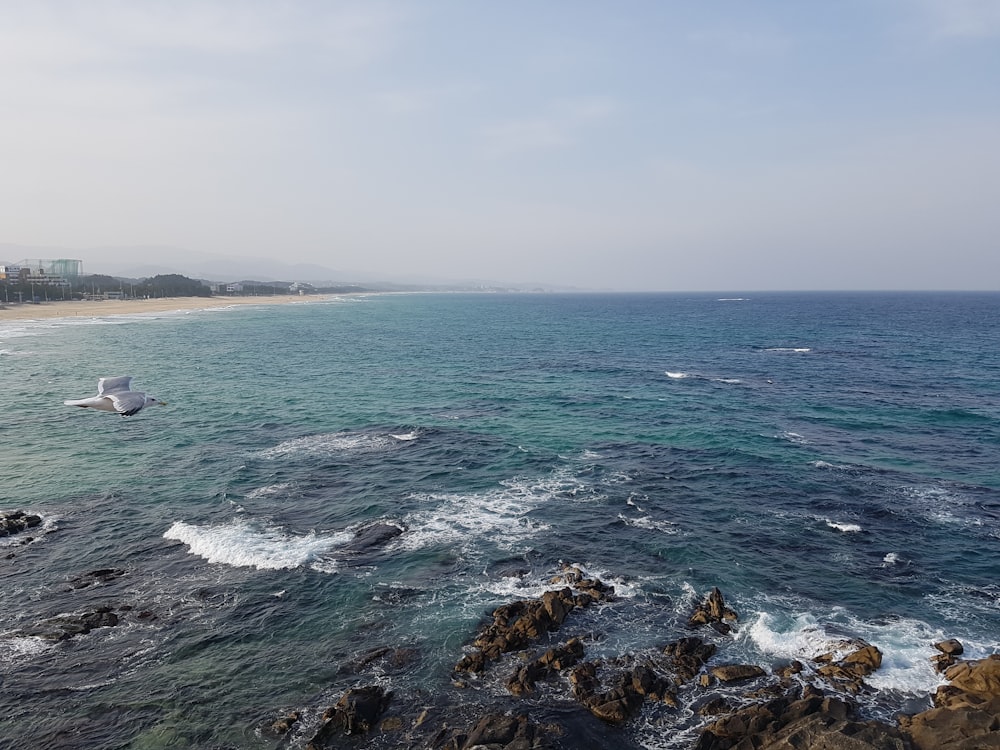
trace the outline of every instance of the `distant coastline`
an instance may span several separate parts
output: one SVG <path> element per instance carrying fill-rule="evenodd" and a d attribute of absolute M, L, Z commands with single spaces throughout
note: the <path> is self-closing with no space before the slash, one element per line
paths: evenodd
<path fill-rule="evenodd" d="M 320 299 L 320 296 L 273 295 L 269 296 L 250 296 L 172 297 L 141 299 L 90 301 L 71 300 L 16 304 L 0 304 L 0 321 L 46 319 L 80 317 L 101 317 L 111 315 L 127 315 L 213 308 L 250 304 L 255 305 L 285 304 Z"/>

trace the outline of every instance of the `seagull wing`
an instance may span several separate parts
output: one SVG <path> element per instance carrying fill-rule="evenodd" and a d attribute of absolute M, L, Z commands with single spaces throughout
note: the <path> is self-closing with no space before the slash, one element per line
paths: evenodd
<path fill-rule="evenodd" d="M 104 411 L 114 412 L 115 408 L 111 399 L 105 396 L 98 395 L 93 397 L 83 399 L 71 400 L 65 400 L 63 403 L 68 406 L 75 406 L 87 408 L 92 408 Z"/>
<path fill-rule="evenodd" d="M 109 396 L 116 393 L 129 392 L 132 376 L 119 376 L 117 377 L 108 377 L 100 378 L 98 384 L 98 395 Z"/>
<path fill-rule="evenodd" d="M 105 394 L 112 402 L 116 411 L 124 416 L 131 416 L 141 410 L 145 405 L 146 398 L 144 393 L 140 392 L 127 391 L 123 391 L 118 393 Z"/>

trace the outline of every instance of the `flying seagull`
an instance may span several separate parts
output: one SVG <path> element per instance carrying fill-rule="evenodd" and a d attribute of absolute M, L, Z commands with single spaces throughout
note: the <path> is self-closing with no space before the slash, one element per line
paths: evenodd
<path fill-rule="evenodd" d="M 135 415 L 146 406 L 157 404 L 163 405 L 167 403 L 143 392 L 131 390 L 130 385 L 133 376 L 101 377 L 98 382 L 98 394 L 94 397 L 76 400 L 65 400 L 64 405 L 95 409 L 111 412 L 118 412 L 122 417 Z"/>

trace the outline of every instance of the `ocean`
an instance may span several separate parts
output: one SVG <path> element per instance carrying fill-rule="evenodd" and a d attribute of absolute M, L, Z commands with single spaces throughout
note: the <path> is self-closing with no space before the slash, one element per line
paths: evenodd
<path fill-rule="evenodd" d="M 556 747 L 691 748 L 705 719 L 690 708 L 648 704 L 623 726 L 606 726 L 573 700 L 557 677 L 524 698 L 507 693 L 505 666 L 457 681 L 453 669 L 494 607 L 548 591 L 565 564 L 614 586 L 615 598 L 572 614 L 550 643 L 580 635 L 590 660 L 642 653 L 685 635 L 692 607 L 716 586 L 740 617 L 733 635 L 699 634 L 719 644 L 719 660 L 774 666 L 834 650 L 846 639 L 864 639 L 884 652 L 883 664 L 858 699 L 865 716 L 886 719 L 927 707 L 940 678 L 930 665 L 934 641 L 957 637 L 973 659 L 1000 650 L 1000 293 L 496 294 L 394 294 L 303 299 L 301 303 L 99 318 L 1 322 L 0 511 L 24 510 L 43 519 L 38 528 L 0 540 L 0 748 L 304 748 L 329 707 L 350 687 L 375 683 L 393 691 L 391 708 L 406 721 L 426 710 L 424 727 L 468 728 L 484 712 L 521 711 L 540 723 L 559 724 Z M 138 388 L 169 402 L 127 418 L 61 404 L 96 393 L 97 377 L 129 374 Z M 114 612 L 118 623 L 59 640 L 41 633 L 67 616 L 101 610 Z M 384 729 L 349 742 L 371 748 L 430 746 L 418 733 Z M 302 718 L 289 734 L 276 738 L 267 726 L 294 710 Z"/>

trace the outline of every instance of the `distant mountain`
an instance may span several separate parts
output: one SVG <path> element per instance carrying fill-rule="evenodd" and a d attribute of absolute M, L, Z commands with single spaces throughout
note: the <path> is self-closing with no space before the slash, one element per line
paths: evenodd
<path fill-rule="evenodd" d="M 318 287 L 331 287 L 355 284 L 370 288 L 405 291 L 414 290 L 567 291 L 570 288 L 532 283 L 506 283 L 493 280 L 442 278 L 402 274 L 384 274 L 368 271 L 339 270 L 313 263 L 290 263 L 268 258 L 232 257 L 209 253 L 198 253 L 176 247 L 148 245 L 128 246 L 101 246 L 86 248 L 46 247 L 0 243 L 0 263 L 15 263 L 23 259 L 43 259 L 70 258 L 82 260 L 84 274 L 102 274 L 119 278 L 144 279 L 159 275 L 177 274 L 214 283 L 224 282 L 229 283 L 239 279 L 255 279 L 265 282 L 307 282 Z"/>

